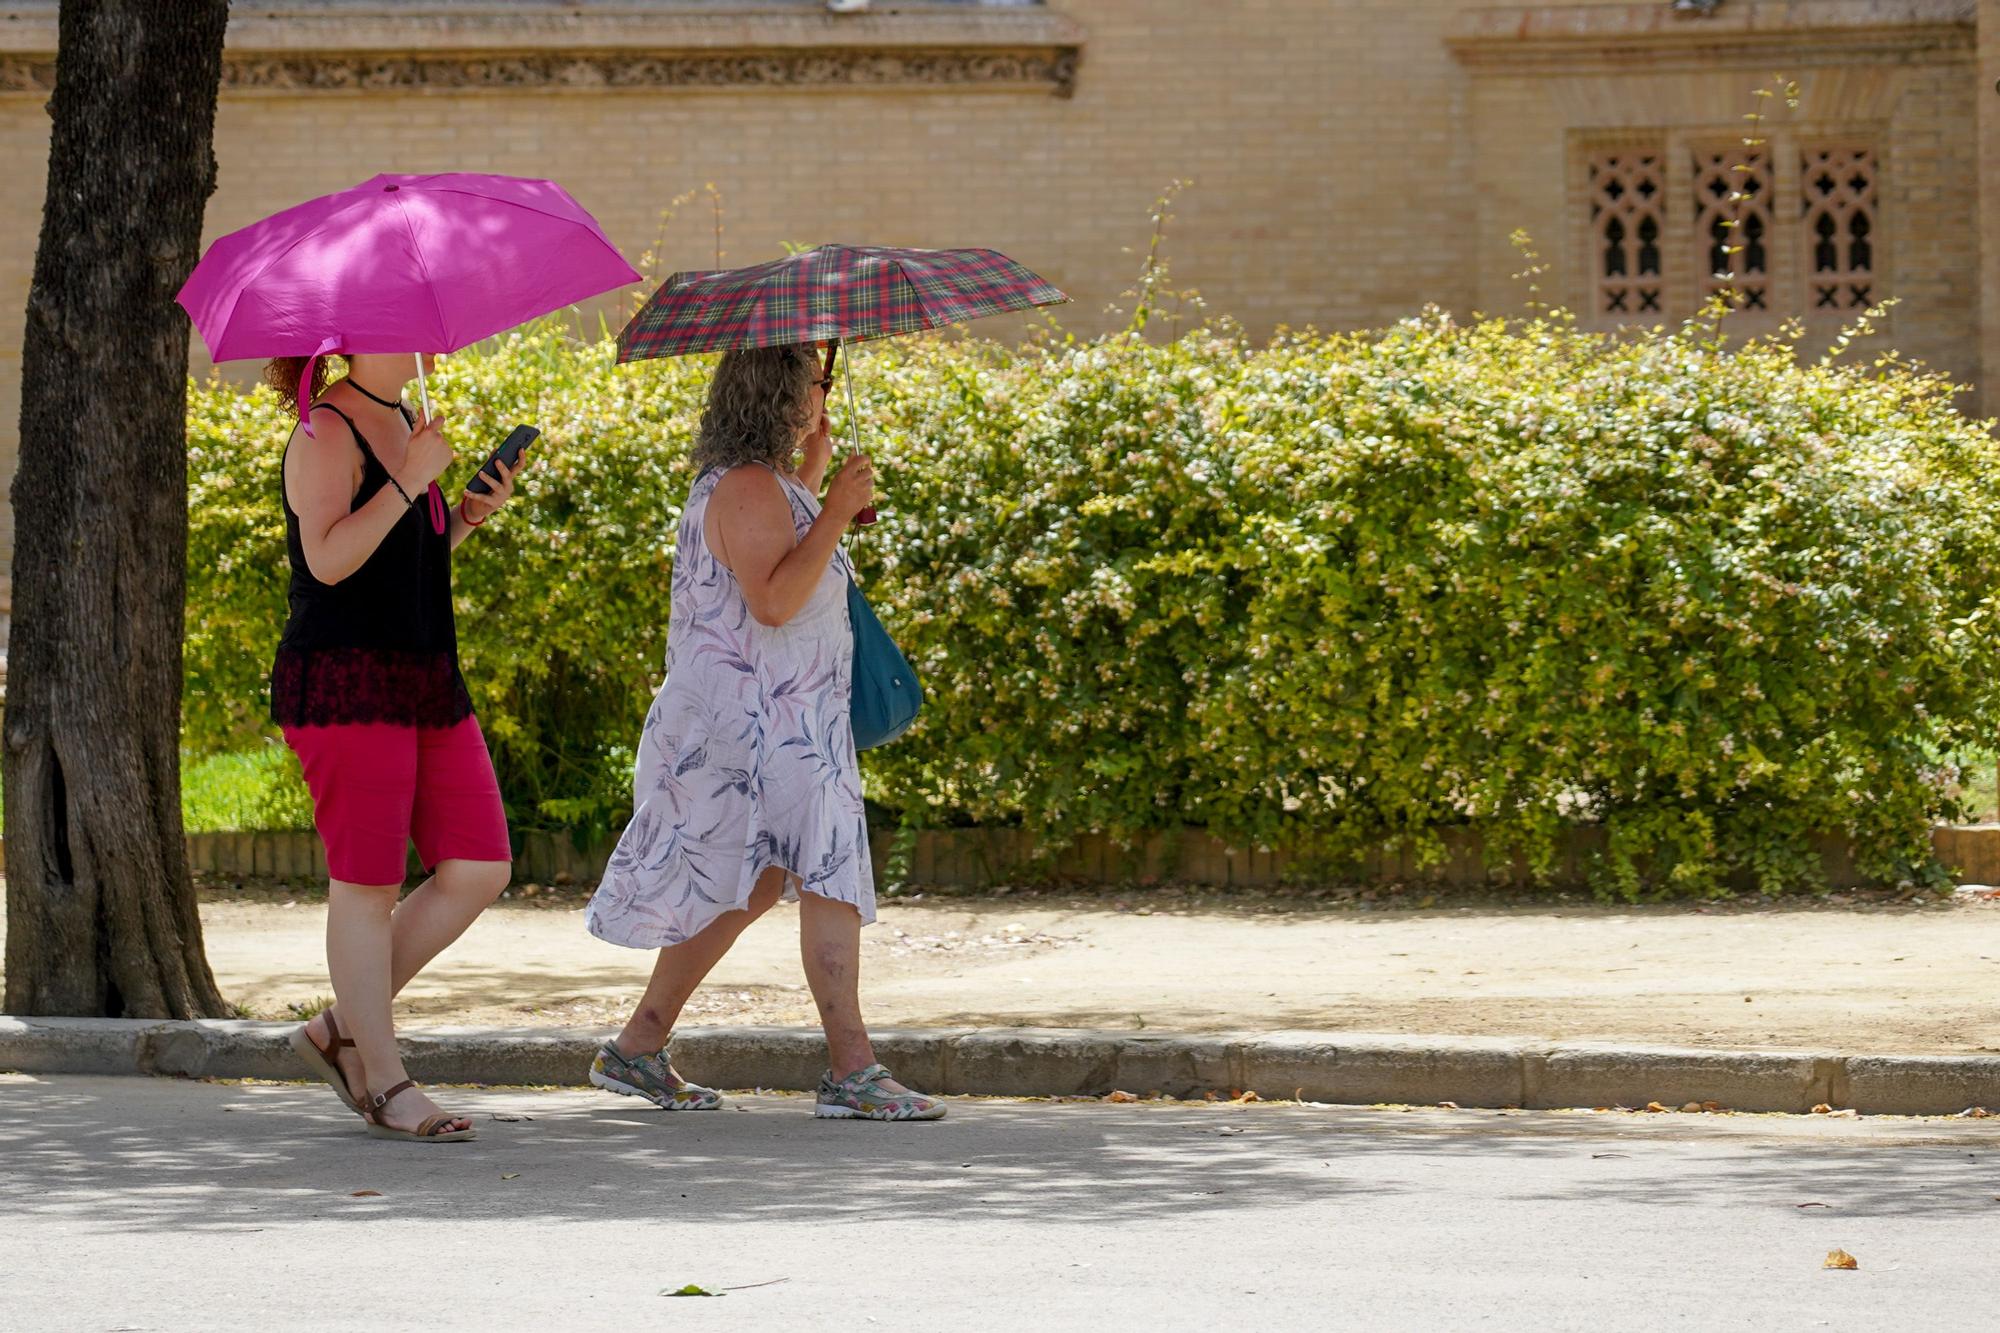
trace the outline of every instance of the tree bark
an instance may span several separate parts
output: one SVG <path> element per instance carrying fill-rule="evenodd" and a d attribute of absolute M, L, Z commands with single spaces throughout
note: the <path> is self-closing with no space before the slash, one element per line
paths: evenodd
<path fill-rule="evenodd" d="M 216 181 L 212 141 L 228 0 L 63 0 L 45 208 L 27 312 L 15 505 L 14 604 L 5 723 L 7 889 L 6 1010 L 18 1014 L 220 1017 L 225 1007 L 206 962 L 180 818 L 179 743 L 186 538 L 185 420 L 189 323 L 173 299 L 198 257 L 204 205 Z"/>

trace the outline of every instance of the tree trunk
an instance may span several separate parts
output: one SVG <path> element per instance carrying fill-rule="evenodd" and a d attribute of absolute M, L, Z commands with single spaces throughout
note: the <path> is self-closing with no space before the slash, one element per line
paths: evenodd
<path fill-rule="evenodd" d="M 204 206 L 216 180 L 212 141 L 228 0 L 63 0 L 47 189 L 26 322 L 15 517 L 14 604 L 5 724 L 7 891 L 6 1010 L 18 1014 L 220 1017 L 225 1008 L 205 958 L 180 817 L 179 742 L 186 537 L 185 417 L 189 323 L 173 299 L 198 256 Z"/>

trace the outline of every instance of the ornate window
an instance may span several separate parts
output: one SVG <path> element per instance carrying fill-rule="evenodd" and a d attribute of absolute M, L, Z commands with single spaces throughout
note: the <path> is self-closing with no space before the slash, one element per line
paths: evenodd
<path fill-rule="evenodd" d="M 1697 148 L 1693 154 L 1693 250 L 1701 264 L 1701 296 L 1731 292 L 1742 310 L 1772 310 L 1773 239 L 1772 199 L 1769 160 L 1764 152 L 1739 145 L 1729 148 Z"/>
<path fill-rule="evenodd" d="M 1876 303 L 1878 228 L 1876 156 L 1868 148 L 1812 148 L 1801 153 L 1801 192 L 1804 227 L 1805 307 L 1812 312 L 1860 310 Z"/>
<path fill-rule="evenodd" d="M 1664 272 L 1663 252 L 1665 195 L 1660 157 L 1659 153 L 1618 151 L 1595 154 L 1589 162 L 1588 177 L 1596 288 L 1596 314 L 1612 318 L 1663 314 Z"/>
<path fill-rule="evenodd" d="M 1803 318 L 1830 329 L 1885 300 L 1887 265 L 1881 207 L 1887 191 L 1881 149 L 1861 126 L 1800 130 L 1780 124 L 1752 143 L 1723 129 L 1661 129 L 1575 136 L 1572 181 L 1581 227 L 1580 259 L 1569 298 L 1594 328 L 1652 324 L 1689 317 L 1713 296 L 1724 295 L 1738 308 L 1740 332 L 1774 328 L 1782 319 Z"/>

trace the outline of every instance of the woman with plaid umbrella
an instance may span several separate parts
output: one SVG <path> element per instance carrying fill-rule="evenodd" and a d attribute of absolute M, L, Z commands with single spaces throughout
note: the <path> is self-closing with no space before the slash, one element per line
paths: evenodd
<path fill-rule="evenodd" d="M 941 1118 L 945 1106 L 898 1084 L 874 1058 L 858 1004 L 859 927 L 875 918 L 875 896 L 851 715 L 856 645 L 847 596 L 852 570 L 839 542 L 850 522 L 872 523 L 873 466 L 861 449 L 849 373 L 848 412 L 856 427 L 853 454 L 818 499 L 832 449 L 826 406 L 838 346 L 1067 301 L 1060 290 L 997 251 L 827 245 L 746 269 L 672 275 L 620 334 L 620 361 L 722 350 L 693 453 L 699 473 L 679 524 L 669 629 L 668 676 L 646 720 L 636 772 L 634 812 L 589 909 L 589 929 L 610 942 L 660 950 L 650 985 L 624 1030 L 597 1053 L 591 1082 L 674 1110 L 716 1107 L 719 1095 L 681 1079 L 666 1048 L 673 1023 L 693 990 L 749 923 L 783 897 L 800 901 L 802 956 L 829 1045 L 829 1068 L 818 1084 L 817 1116 L 898 1121 Z"/>
<path fill-rule="evenodd" d="M 848 526 L 873 500 L 873 465 L 864 454 L 848 458 L 819 498 L 831 456 L 825 376 L 812 349 L 797 345 L 728 351 L 715 370 L 694 451 L 697 475 L 678 526 L 667 650 L 668 672 L 644 725 L 635 773 L 635 810 L 589 908 L 589 929 L 611 943 L 660 950 L 647 988 L 620 1035 L 600 1048 L 589 1075 L 594 1085 L 672 1110 L 715 1108 L 721 1096 L 680 1076 L 667 1047 L 674 1022 L 695 988 L 749 924 L 783 898 L 799 902 L 802 962 L 825 1030 L 830 1066 L 818 1085 L 817 1117 L 923 1121 L 944 1116 L 945 1106 L 898 1083 L 874 1057 L 858 1001 L 859 932 L 875 915 L 875 894 L 855 743 L 850 723 L 853 648 L 847 608 L 848 560 L 839 543 Z"/>

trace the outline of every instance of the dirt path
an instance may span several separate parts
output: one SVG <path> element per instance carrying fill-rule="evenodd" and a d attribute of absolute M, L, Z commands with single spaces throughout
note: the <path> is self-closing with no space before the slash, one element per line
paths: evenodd
<path fill-rule="evenodd" d="M 1846 1051 L 1963 1052 L 2000 1049 L 2000 902 L 1910 906 L 1685 907 L 1497 906 L 1378 910 L 1265 902 L 1114 903 L 1046 897 L 883 904 L 880 922 L 864 933 L 864 995 L 876 1026 L 1031 1025 L 1214 1031 L 1286 1027 L 1733 1046 L 1831 1047 Z M 640 989 L 652 956 L 605 945 L 584 933 L 579 897 L 501 902 L 405 994 L 405 1013 L 416 1024 L 583 1025 L 617 1022 Z M 210 956 L 227 996 L 267 1018 L 328 992 L 320 948 L 324 906 L 307 896 L 255 890 L 212 894 L 203 907 Z M 687 1024 L 811 1024 L 813 1011 L 797 962 L 795 909 L 782 908 L 748 932 L 696 999 Z"/>

